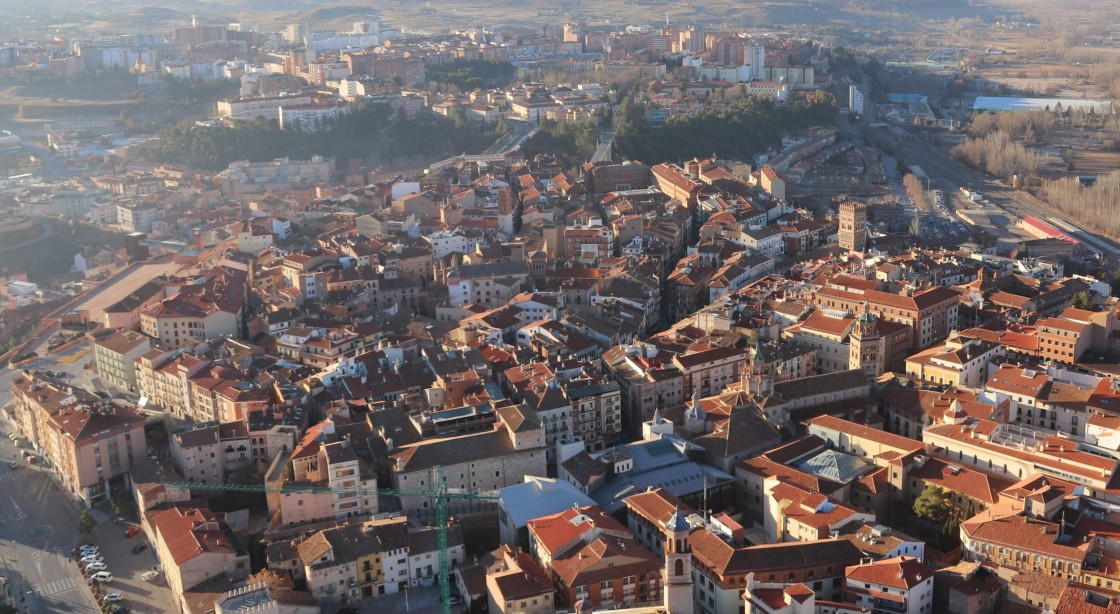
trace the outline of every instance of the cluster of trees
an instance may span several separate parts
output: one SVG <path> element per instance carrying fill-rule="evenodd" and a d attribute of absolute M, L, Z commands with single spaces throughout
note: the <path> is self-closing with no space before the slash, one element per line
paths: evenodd
<path fill-rule="evenodd" d="M 1114 237 L 1120 237 L 1120 210 L 1117 205 L 1120 201 L 1120 172 L 1114 172 L 1100 178 L 1093 187 L 1083 187 L 1077 178 L 1066 178 L 1044 181 L 1036 194 L 1052 208 L 1095 231 Z"/>
<path fill-rule="evenodd" d="M 596 123 L 589 121 L 559 123 L 551 120 L 541 120 L 539 130 L 521 146 L 527 160 L 539 154 L 552 155 L 567 168 L 571 168 L 589 160 L 597 149 L 599 133 L 599 128 Z"/>
<path fill-rule="evenodd" d="M 915 208 L 922 213 L 926 213 L 931 209 L 927 193 L 921 180 L 915 175 L 911 173 L 907 173 L 902 180 L 903 185 L 913 200 Z"/>
<path fill-rule="evenodd" d="M 236 96 L 239 90 L 239 83 L 234 80 L 220 79 L 216 80 L 182 79 L 171 75 L 165 77 L 167 99 L 185 105 L 188 111 L 201 113 L 209 109 L 210 105 L 218 100 Z"/>
<path fill-rule="evenodd" d="M 381 130 L 388 126 L 392 114 L 386 105 L 366 106 L 326 125 L 320 130 L 281 129 L 276 120 L 260 120 L 239 123 L 233 126 L 201 127 L 185 121 L 159 131 L 157 140 L 142 147 L 140 153 L 141 158 L 160 163 L 182 163 L 194 168 L 216 171 L 223 169 L 236 160 L 264 161 L 286 156 L 297 159 L 305 159 L 317 154 L 334 156 L 338 158 L 361 157 L 369 153 Z"/>
<path fill-rule="evenodd" d="M 834 97 L 824 92 L 816 92 L 809 97 L 790 97 L 786 104 L 779 104 L 771 99 L 752 97 L 734 101 L 721 110 L 701 112 L 691 117 L 685 116 L 669 121 L 665 126 L 654 128 L 649 123 L 645 106 L 627 97 L 618 107 L 614 150 L 616 157 L 650 161 L 675 160 L 715 154 L 725 158 L 748 160 L 755 155 L 775 148 L 780 145 L 782 135 L 814 125 L 834 125 L 837 119 L 838 106 Z"/>
<path fill-rule="evenodd" d="M 1001 130 L 995 130 L 982 137 L 964 139 L 952 152 L 953 157 L 975 168 L 983 170 L 992 175 L 1008 180 L 1015 174 L 1030 176 L 1035 174 L 1040 164 L 1039 156 Z"/>
<path fill-rule="evenodd" d="M 466 120 L 460 112 L 447 118 L 427 112 L 410 121 L 398 112 L 391 130 L 387 130 L 395 117 L 387 105 L 371 105 L 357 109 L 349 115 L 325 122 L 316 130 L 282 129 L 274 119 L 239 123 L 233 126 L 201 127 L 185 122 L 160 130 L 157 140 L 143 147 L 139 155 L 152 162 L 186 164 L 195 168 L 217 171 L 223 169 L 235 160 L 265 161 L 281 157 L 306 159 L 313 155 L 333 156 L 340 160 L 378 155 L 392 158 L 480 152 L 510 130 L 504 122 L 489 125 Z"/>
<path fill-rule="evenodd" d="M 460 91 L 468 91 L 495 86 L 503 86 L 509 84 L 513 79 L 515 72 L 514 66 L 510 62 L 486 60 L 456 60 L 449 63 L 427 67 L 426 72 L 428 80 L 452 84 L 458 87 Z"/>
<path fill-rule="evenodd" d="M 468 120 L 457 108 L 447 118 L 433 113 L 421 113 L 416 119 L 404 121 L 403 114 L 398 114 L 398 118 L 379 153 L 383 156 L 400 158 L 404 157 L 467 154 L 482 152 L 511 130 L 507 124 L 501 120 L 495 123 Z"/>
<path fill-rule="evenodd" d="M 1053 111 L 1037 110 L 1010 111 L 995 113 L 979 113 L 973 116 L 968 131 L 969 135 L 977 138 L 984 137 L 997 132 L 1003 132 L 1013 140 L 1031 143 L 1037 142 L 1052 134 L 1058 124 L 1057 113 L 1060 113 L 1060 108 Z"/>

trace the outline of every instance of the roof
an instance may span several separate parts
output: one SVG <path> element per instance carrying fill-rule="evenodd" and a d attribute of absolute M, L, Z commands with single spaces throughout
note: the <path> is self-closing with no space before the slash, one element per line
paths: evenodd
<path fill-rule="evenodd" d="M 570 547 L 574 545 L 588 533 L 598 529 L 629 536 L 627 528 L 596 506 L 577 507 L 573 506 L 561 512 L 532 520 L 528 524 L 528 528 L 535 541 L 553 557 L 561 555 Z"/>
<path fill-rule="evenodd" d="M 723 576 L 749 573 L 798 571 L 811 567 L 834 564 L 836 577 L 841 574 L 845 566 L 858 563 L 863 554 L 848 540 L 823 540 L 772 544 L 735 548 L 705 528 L 691 533 L 690 542 L 694 558 L 706 567 Z"/>
<path fill-rule="evenodd" d="M 1053 611 L 1057 614 L 1120 614 L 1120 594 L 1115 592 L 1080 584 L 1071 583 L 1063 591 Z"/>
<path fill-rule="evenodd" d="M 661 561 L 651 552 L 637 541 L 604 533 L 593 541 L 571 551 L 561 558 L 553 558 L 551 565 L 558 581 L 566 587 L 589 586 L 600 582 L 658 572 L 664 568 Z"/>
<path fill-rule="evenodd" d="M 190 508 L 176 508 L 150 513 L 149 521 L 177 565 L 181 565 L 187 561 L 206 553 L 213 553 L 221 555 L 223 559 L 231 555 L 238 556 L 248 556 L 223 518 L 212 514 L 207 510 L 194 507 Z"/>
<path fill-rule="evenodd" d="M 815 474 L 840 483 L 846 483 L 860 476 L 867 471 L 869 464 L 856 456 L 829 449 L 799 463 L 797 467 L 807 472 Z"/>
<path fill-rule="evenodd" d="M 526 476 L 524 483 L 503 488 L 499 492 L 500 504 L 513 527 L 524 527 L 531 520 L 555 513 L 575 505 L 582 507 L 594 505 L 593 500 L 569 482 L 552 478 Z"/>
<path fill-rule="evenodd" d="M 515 451 L 510 437 L 505 430 L 490 431 L 440 439 L 423 441 L 405 446 L 401 451 L 390 456 L 402 465 L 393 467 L 397 473 L 425 470 L 438 465 L 452 465 L 504 456 Z"/>
<path fill-rule="evenodd" d="M 848 581 L 865 582 L 893 588 L 908 590 L 932 579 L 932 570 L 915 557 L 900 556 L 875 562 L 847 567 L 845 573 Z"/>

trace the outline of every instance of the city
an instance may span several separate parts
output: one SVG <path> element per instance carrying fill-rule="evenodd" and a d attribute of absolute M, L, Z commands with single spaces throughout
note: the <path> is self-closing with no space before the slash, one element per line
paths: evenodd
<path fill-rule="evenodd" d="M 1059 10 L 1034 2 L 899 3 L 784 0 L 747 6 L 609 0 L 604 3 L 332 6 L 309 2 L 158 5 L 61 0 L 34 7 L 9 1 L 0 31 L 0 546 L 0 613 L 352 613 L 356 612 L 722 614 L 1120 613 L 1120 221 L 1120 33 L 1094 1 Z"/>

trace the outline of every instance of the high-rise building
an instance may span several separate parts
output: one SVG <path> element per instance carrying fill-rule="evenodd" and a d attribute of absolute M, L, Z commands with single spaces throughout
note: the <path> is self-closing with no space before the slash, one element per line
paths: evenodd
<path fill-rule="evenodd" d="M 867 238 L 867 230 L 866 226 L 867 214 L 866 204 L 848 201 L 840 205 L 839 240 L 840 247 L 851 251 L 861 252 L 865 250 Z"/>
<path fill-rule="evenodd" d="M 287 44 L 298 46 L 304 44 L 304 40 L 306 35 L 306 28 L 304 24 L 299 23 L 288 24 L 284 31 L 284 39 Z"/>
<path fill-rule="evenodd" d="M 765 46 L 747 46 L 744 50 L 744 57 L 745 63 L 751 65 L 752 69 L 752 74 L 760 77 L 765 66 Z"/>
<path fill-rule="evenodd" d="M 849 90 L 849 103 L 848 105 L 851 112 L 861 115 L 864 113 L 864 96 L 857 85 L 850 85 Z"/>

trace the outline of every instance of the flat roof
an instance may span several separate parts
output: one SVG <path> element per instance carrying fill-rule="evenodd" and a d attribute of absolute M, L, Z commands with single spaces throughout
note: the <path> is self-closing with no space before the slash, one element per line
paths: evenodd
<path fill-rule="evenodd" d="M 1051 98 L 1010 97 L 995 97 L 979 96 L 972 106 L 973 110 L 1009 111 L 1014 110 L 1041 110 L 1049 107 L 1052 111 L 1060 104 L 1063 109 L 1092 109 L 1095 113 L 1112 114 L 1112 101 L 1103 99 Z"/>

